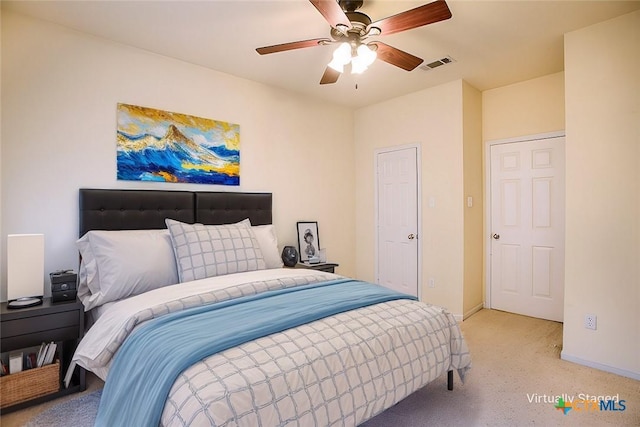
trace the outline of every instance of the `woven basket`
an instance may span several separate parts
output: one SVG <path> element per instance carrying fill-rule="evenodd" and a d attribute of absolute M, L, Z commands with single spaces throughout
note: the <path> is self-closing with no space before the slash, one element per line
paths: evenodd
<path fill-rule="evenodd" d="M 10 406 L 58 391 L 60 387 L 59 375 L 61 363 L 57 362 L 38 368 L 29 369 L 21 372 L 0 377 L 0 408 L 4 408 Z"/>

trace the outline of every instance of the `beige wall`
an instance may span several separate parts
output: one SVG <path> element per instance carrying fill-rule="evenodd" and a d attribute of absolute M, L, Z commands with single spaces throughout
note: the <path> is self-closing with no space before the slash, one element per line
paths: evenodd
<path fill-rule="evenodd" d="M 1 147 L 2 245 L 6 245 L 6 233 L 45 233 L 45 273 L 62 268 L 77 268 L 78 257 L 74 244 L 78 231 L 77 192 L 80 187 L 127 188 L 150 188 L 229 191 L 269 191 L 274 193 L 274 220 L 281 246 L 296 243 L 296 220 L 318 220 L 321 244 L 327 248 L 329 259 L 341 264 L 338 273 L 355 275 L 353 114 L 350 110 L 327 103 L 313 101 L 298 95 L 28 18 L 4 11 L 2 15 L 2 136 Z M 118 101 L 241 124 L 241 187 L 231 187 L 116 181 L 116 106 Z M 6 269 L 2 268 L 1 299 L 6 297 Z"/>
<path fill-rule="evenodd" d="M 482 308 L 484 299 L 483 288 L 483 242 L 483 220 L 484 216 L 483 199 L 482 127 L 482 93 L 464 81 L 463 86 L 463 160 L 464 176 L 463 180 L 464 194 L 462 204 L 464 212 L 464 276 L 463 299 L 463 314 L 465 319 Z M 472 206 L 468 207 L 467 200 L 470 196 L 472 200 Z"/>
<path fill-rule="evenodd" d="M 357 110 L 355 114 L 356 228 L 357 251 L 356 256 L 356 274 L 360 279 L 375 281 L 375 236 L 374 153 L 378 149 L 409 144 L 419 144 L 421 148 L 421 203 L 422 217 L 420 243 L 422 251 L 422 271 L 421 296 L 422 300 L 447 307 L 453 313 L 461 317 L 463 312 L 465 238 L 464 215 L 464 132 L 463 121 L 466 113 L 472 124 L 479 116 L 479 111 L 464 110 L 465 94 L 470 94 L 472 101 L 470 109 L 479 109 L 478 96 L 474 89 L 459 80 Z M 432 276 L 435 280 L 436 288 L 427 288 L 427 281 Z M 470 138 L 477 125 L 470 125 L 468 130 Z M 428 206 L 431 198 L 435 203 L 434 207 Z M 479 132 L 475 140 L 480 144 Z"/>
<path fill-rule="evenodd" d="M 567 192 L 565 312 L 563 358 L 640 379 L 640 48 L 640 11 L 570 33 L 565 36 Z M 597 315 L 597 331 L 588 330 L 583 327 L 583 318 L 588 313 Z"/>
<path fill-rule="evenodd" d="M 560 72 L 546 76 L 482 92 L 483 130 L 483 141 L 490 141 L 551 132 L 564 130 L 564 73 Z"/>

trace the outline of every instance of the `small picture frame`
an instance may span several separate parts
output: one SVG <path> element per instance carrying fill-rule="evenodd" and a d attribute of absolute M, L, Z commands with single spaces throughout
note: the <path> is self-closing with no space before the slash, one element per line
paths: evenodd
<path fill-rule="evenodd" d="M 308 261 L 311 256 L 319 257 L 319 251 L 320 245 L 319 241 L 318 224 L 316 221 L 299 221 L 297 223 L 297 227 L 300 261 L 303 262 Z"/>

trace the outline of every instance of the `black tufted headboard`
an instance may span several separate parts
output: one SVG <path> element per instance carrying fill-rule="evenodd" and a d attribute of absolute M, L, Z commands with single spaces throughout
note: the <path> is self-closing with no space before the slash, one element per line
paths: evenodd
<path fill-rule="evenodd" d="M 87 231 L 95 230 L 158 229 L 165 228 L 165 217 L 189 223 L 199 222 L 205 224 L 224 224 L 238 222 L 248 217 L 253 225 L 272 224 L 272 193 L 204 192 L 153 190 L 103 189 L 79 189 L 79 236 L 84 235 Z"/>

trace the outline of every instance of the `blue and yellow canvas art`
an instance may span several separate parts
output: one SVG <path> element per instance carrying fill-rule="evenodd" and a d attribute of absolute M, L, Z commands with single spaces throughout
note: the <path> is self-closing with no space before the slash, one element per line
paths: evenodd
<path fill-rule="evenodd" d="M 128 180 L 196 183 L 238 186 L 240 181 L 240 138 L 239 125 L 230 123 L 144 107 L 119 103 L 117 109 L 117 180 Z"/>

